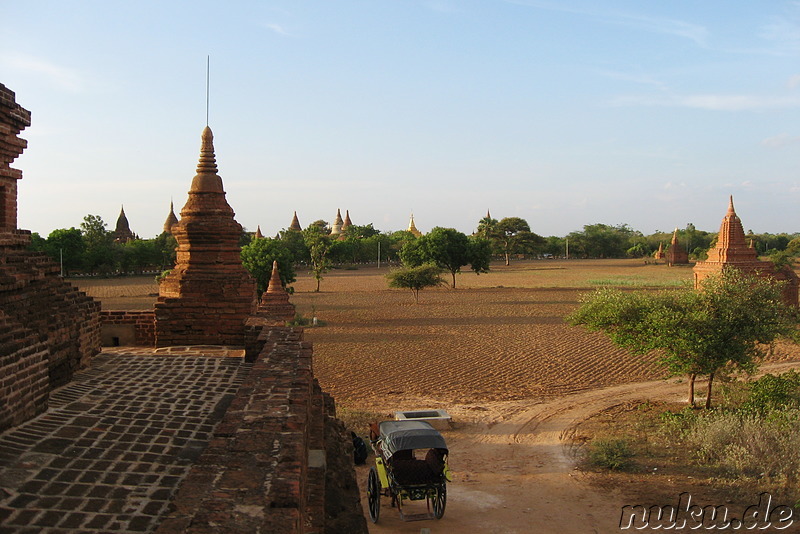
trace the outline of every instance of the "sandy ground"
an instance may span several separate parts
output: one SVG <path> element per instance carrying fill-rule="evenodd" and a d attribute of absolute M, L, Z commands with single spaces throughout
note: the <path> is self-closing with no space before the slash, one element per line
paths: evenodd
<path fill-rule="evenodd" d="M 387 419 L 397 410 L 444 408 L 453 416 L 454 425 L 444 433 L 450 448 L 454 481 L 448 485 L 448 506 L 442 520 L 403 523 L 384 497 L 379 524 L 370 524 L 371 532 L 429 532 L 556 533 L 617 533 L 621 507 L 626 504 L 663 505 L 664 487 L 649 486 L 646 477 L 630 487 L 597 484 L 596 478 L 576 470 L 571 438 L 582 422 L 601 410 L 632 400 L 649 399 L 682 400 L 687 386 L 675 380 L 666 381 L 652 357 L 634 357 L 612 345 L 604 336 L 564 324 L 563 318 L 577 306 L 581 295 L 606 282 L 634 289 L 668 286 L 691 280 L 691 269 L 647 264 L 640 260 L 563 261 L 545 260 L 494 266 L 489 274 L 459 274 L 456 289 L 424 289 L 419 306 L 414 304 L 410 291 L 388 290 L 383 269 L 333 270 L 324 277 L 320 293 L 313 292 L 315 281 L 306 273 L 299 273 L 292 300 L 300 314 L 326 322 L 324 327 L 306 329 L 306 338 L 314 343 L 315 376 L 341 407 L 384 414 Z M 86 281 L 80 287 L 103 300 L 103 309 L 148 309 L 154 300 L 155 283 L 144 279 L 140 288 L 114 288 L 120 282 Z M 800 360 L 800 350 L 794 346 L 782 346 L 772 366 L 786 366 Z M 356 469 L 364 495 L 369 464 Z M 676 494 L 685 490 L 682 481 L 671 481 Z"/>

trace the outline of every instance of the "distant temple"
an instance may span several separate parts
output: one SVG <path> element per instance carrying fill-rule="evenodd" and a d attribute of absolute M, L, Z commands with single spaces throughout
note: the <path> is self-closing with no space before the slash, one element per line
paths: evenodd
<path fill-rule="evenodd" d="M 132 232 L 129 226 L 129 223 L 125 214 L 123 206 L 117 220 L 115 229 L 113 233 L 114 241 L 118 243 L 124 243 L 138 238 L 138 236 Z"/>
<path fill-rule="evenodd" d="M 288 229 L 294 231 L 302 231 L 302 228 L 299 222 L 296 211 L 294 211 L 294 214 L 290 225 Z"/>
<path fill-rule="evenodd" d="M 708 251 L 707 261 L 697 262 L 694 267 L 694 285 L 696 289 L 700 287 L 702 281 L 709 276 L 720 272 L 729 267 L 735 268 L 745 273 L 765 277 L 771 277 L 784 283 L 782 292 L 784 300 L 788 305 L 798 306 L 798 288 L 800 280 L 791 268 L 777 270 L 772 262 L 758 260 L 757 254 L 754 248 L 748 246 L 742 224 L 734 209 L 733 200 L 731 195 L 727 212 L 722 221 L 716 246 Z"/>
<path fill-rule="evenodd" d="M 331 226 L 330 235 L 338 235 L 342 233 L 343 220 L 339 209 L 337 209 L 337 214 L 335 220 Z"/>
<path fill-rule="evenodd" d="M 423 234 L 415 227 L 413 212 L 410 217 L 409 227 L 408 225 L 407 231 L 411 233 L 416 237 L 419 237 Z"/>
<path fill-rule="evenodd" d="M 261 231 L 260 226 L 259 224 L 257 227 L 257 229 L 254 235 L 254 238 L 259 239 L 263 238 L 264 236 Z"/>
<path fill-rule="evenodd" d="M 667 263 L 671 266 L 689 263 L 687 251 L 678 243 L 678 238 L 677 234 L 678 230 L 677 227 L 674 231 L 670 246 L 667 251 L 666 254 Z"/>
<path fill-rule="evenodd" d="M 175 215 L 173 202 L 171 200 L 170 205 L 170 212 L 165 221 L 163 228 L 163 233 L 172 234 L 172 227 L 179 222 L 177 216 Z"/>
<path fill-rule="evenodd" d="M 656 260 L 665 258 L 665 254 L 663 248 L 663 243 L 659 243 L 659 247 L 657 251 L 654 253 L 654 257 Z"/>

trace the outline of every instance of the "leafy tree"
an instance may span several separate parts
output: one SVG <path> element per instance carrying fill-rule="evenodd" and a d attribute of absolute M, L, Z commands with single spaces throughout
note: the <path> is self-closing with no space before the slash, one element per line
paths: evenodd
<path fill-rule="evenodd" d="M 81 224 L 81 233 L 85 246 L 84 267 L 88 273 L 93 273 L 98 272 L 105 273 L 110 272 L 113 268 L 115 264 L 115 250 L 113 244 L 113 233 L 106 230 L 106 224 L 101 217 L 94 215 L 86 215 Z"/>
<path fill-rule="evenodd" d="M 530 231 L 530 227 L 526 220 L 518 217 L 508 217 L 502 219 L 494 225 L 489 238 L 497 243 L 499 250 L 504 254 L 506 266 L 510 264 L 510 256 L 513 254 L 526 253 L 532 253 L 536 247 L 545 244 L 544 238 Z"/>
<path fill-rule="evenodd" d="M 56 262 L 63 262 L 63 267 L 65 275 L 69 276 L 70 272 L 82 269 L 84 261 L 84 256 L 86 249 L 86 245 L 80 230 L 73 227 L 68 229 L 57 229 L 52 231 L 49 235 L 44 246 L 44 251 Z"/>
<path fill-rule="evenodd" d="M 489 250 L 485 240 L 471 241 L 466 235 L 451 228 L 436 227 L 427 234 L 405 244 L 400 252 L 400 258 L 406 266 L 413 267 L 428 263 L 433 263 L 442 269 L 451 273 L 452 279 L 452 287 L 456 288 L 456 274 L 460 272 L 461 267 L 469 264 L 476 273 L 488 272 L 490 259 Z"/>
<path fill-rule="evenodd" d="M 175 265 L 176 257 L 177 242 L 173 235 L 166 232 L 164 232 L 154 239 L 155 245 L 158 255 L 157 264 L 160 271 L 171 269 Z"/>
<path fill-rule="evenodd" d="M 273 261 L 278 261 L 278 270 L 283 287 L 291 294 L 294 289 L 288 286 L 295 281 L 294 259 L 291 252 L 283 241 L 270 238 L 260 238 L 253 240 L 242 248 L 241 252 L 242 264 L 257 281 L 257 287 L 259 296 L 267 289 L 272 271 Z"/>
<path fill-rule="evenodd" d="M 434 264 L 429 263 L 414 267 L 404 267 L 393 270 L 386 275 L 390 287 L 411 289 L 415 300 L 415 304 L 419 304 L 419 291 L 427 287 L 435 287 L 444 283 L 440 276 L 441 269 Z"/>
<path fill-rule="evenodd" d="M 697 375 L 709 376 L 705 407 L 711 406 L 711 394 L 714 376 L 726 366 L 751 372 L 755 369 L 757 359 L 765 354 L 766 346 L 779 337 L 798 338 L 797 323 L 797 310 L 782 303 L 780 284 L 772 279 L 747 276 L 733 268 L 705 279 L 700 290 L 671 291 L 656 293 L 642 292 L 624 293 L 618 290 L 602 289 L 585 299 L 579 309 L 567 319 L 570 323 L 606 333 L 614 343 L 640 354 L 655 350 L 661 351 L 660 361 L 672 375 L 685 374 L 689 377 L 689 403 L 694 407 L 694 386 Z"/>
<path fill-rule="evenodd" d="M 309 251 L 312 270 L 317 283 L 316 292 L 320 292 L 320 282 L 324 275 L 330 268 L 330 261 L 328 257 L 328 253 L 331 247 L 331 240 L 324 227 L 313 222 L 307 229 L 303 231 L 304 242 Z"/>
<path fill-rule="evenodd" d="M 618 258 L 625 257 L 627 250 L 633 245 L 632 237 L 641 237 L 641 233 L 633 230 L 627 225 L 610 226 L 603 224 L 595 224 L 593 225 L 585 225 L 582 232 L 573 232 L 568 235 L 571 253 L 584 257 L 595 258 Z"/>
<path fill-rule="evenodd" d="M 279 234 L 281 240 L 292 255 L 293 261 L 296 264 L 306 264 L 310 262 L 310 258 L 308 249 L 305 244 L 303 234 L 301 231 L 283 229 Z"/>
<path fill-rule="evenodd" d="M 476 234 L 486 239 L 491 239 L 495 234 L 495 229 L 498 223 L 497 219 L 489 217 L 484 217 L 479 221 L 477 230 Z"/>

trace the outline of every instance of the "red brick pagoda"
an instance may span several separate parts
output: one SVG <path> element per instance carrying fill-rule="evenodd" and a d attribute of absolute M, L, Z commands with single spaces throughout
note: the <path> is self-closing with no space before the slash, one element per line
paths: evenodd
<path fill-rule="evenodd" d="M 156 346 L 189 345 L 245 345 L 245 319 L 256 311 L 256 283 L 242 265 L 239 242 L 243 227 L 235 221 L 233 211 L 226 200 L 221 177 L 217 174 L 212 131 L 208 126 L 203 132 L 200 158 L 187 201 L 180 213 L 182 219 L 170 229 L 178 244 L 176 266 L 160 283 L 158 302 L 155 306 L 156 330 Z"/>
<path fill-rule="evenodd" d="M 771 277 L 785 283 L 782 291 L 784 300 L 788 305 L 798 306 L 798 288 L 800 280 L 791 268 L 787 267 L 778 271 L 772 262 L 758 260 L 756 250 L 747 244 L 743 227 L 741 221 L 735 212 L 731 196 L 726 214 L 722 221 L 716 246 L 708 251 L 708 260 L 696 263 L 693 269 L 694 273 L 694 285 L 696 289 L 700 287 L 702 280 L 711 275 L 730 267 L 736 268 L 745 273 L 765 277 Z"/>

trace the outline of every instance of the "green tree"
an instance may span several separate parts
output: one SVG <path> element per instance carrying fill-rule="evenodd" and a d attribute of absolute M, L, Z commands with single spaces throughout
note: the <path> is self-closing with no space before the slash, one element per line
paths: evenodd
<path fill-rule="evenodd" d="M 106 224 L 101 217 L 94 215 L 86 215 L 81 224 L 81 233 L 85 246 L 84 267 L 88 273 L 107 273 L 113 270 L 116 262 L 114 245 L 113 240 L 113 233 L 106 230 Z"/>
<path fill-rule="evenodd" d="M 330 269 L 330 261 L 328 256 L 331 246 L 331 240 L 324 227 L 325 226 L 313 223 L 303 231 L 304 242 L 309 252 L 312 270 L 317 284 L 315 292 L 320 292 L 320 283 L 324 274 Z"/>
<path fill-rule="evenodd" d="M 428 287 L 435 287 L 444 283 L 440 276 L 441 270 L 438 266 L 429 263 L 414 267 L 404 267 L 392 270 L 386 276 L 389 281 L 389 286 L 395 288 L 406 288 L 412 291 L 416 304 L 419 303 L 419 291 Z"/>
<path fill-rule="evenodd" d="M 479 221 L 477 229 L 476 234 L 486 239 L 490 240 L 494 237 L 495 233 L 495 228 L 498 223 L 497 219 L 492 218 L 487 216 L 483 218 Z"/>
<path fill-rule="evenodd" d="M 495 224 L 489 238 L 497 243 L 499 249 L 503 254 L 505 258 L 505 264 L 510 266 L 510 255 L 515 254 L 533 253 L 538 246 L 544 245 L 545 241 L 542 237 L 530 231 L 530 227 L 526 220 L 518 217 L 508 217 L 502 219 Z"/>
<path fill-rule="evenodd" d="M 626 256 L 626 251 L 634 245 L 632 238 L 641 236 L 641 233 L 633 230 L 627 225 L 610 226 L 603 224 L 596 224 L 592 225 L 585 225 L 582 232 L 572 232 L 568 236 L 571 254 L 591 258 L 621 258 Z"/>
<path fill-rule="evenodd" d="M 176 258 L 177 241 L 172 235 L 166 232 L 162 232 L 159 236 L 155 238 L 155 246 L 158 256 L 156 266 L 157 264 L 160 271 L 171 269 L 175 266 Z"/>
<path fill-rule="evenodd" d="M 44 251 L 56 262 L 62 263 L 65 275 L 69 276 L 70 273 L 81 269 L 84 263 L 84 256 L 86 249 L 86 245 L 80 230 L 73 227 L 68 229 L 57 229 L 52 231 L 49 235 L 44 246 Z"/>
<path fill-rule="evenodd" d="M 267 288 L 272 274 L 273 261 L 278 261 L 278 270 L 283 287 L 291 294 L 294 289 L 288 286 L 295 281 L 294 259 L 291 252 L 283 241 L 270 238 L 259 238 L 253 240 L 242 248 L 241 252 L 242 264 L 257 281 L 257 288 L 259 297 Z"/>
<path fill-rule="evenodd" d="M 303 234 L 301 231 L 283 229 L 279 234 L 281 240 L 292 255 L 293 261 L 296 264 L 308 264 L 310 261 L 309 251 L 305 244 Z"/>
<path fill-rule="evenodd" d="M 626 293 L 612 289 L 602 289 L 584 299 L 579 309 L 567 319 L 570 323 L 606 333 L 615 344 L 641 354 L 657 350 L 661 353 L 660 361 L 672 375 L 685 374 L 689 379 L 689 403 L 694 407 L 694 386 L 697 375 L 709 376 L 705 407 L 711 406 L 711 394 L 714 376 L 726 366 L 750 372 L 755 369 L 757 359 L 765 354 L 766 346 L 779 337 L 797 338 L 797 310 L 782 303 L 780 284 L 772 279 L 745 276 L 735 269 L 730 269 L 704 280 L 700 290 L 669 291 L 658 293 L 640 292 Z"/>
<path fill-rule="evenodd" d="M 464 265 L 470 265 L 477 274 L 488 272 L 490 256 L 486 240 L 470 240 L 466 235 L 451 228 L 436 227 L 427 234 L 405 244 L 400 252 L 400 258 L 406 266 L 413 267 L 428 263 L 432 263 L 452 274 L 452 287 L 456 288 L 456 275 Z"/>

